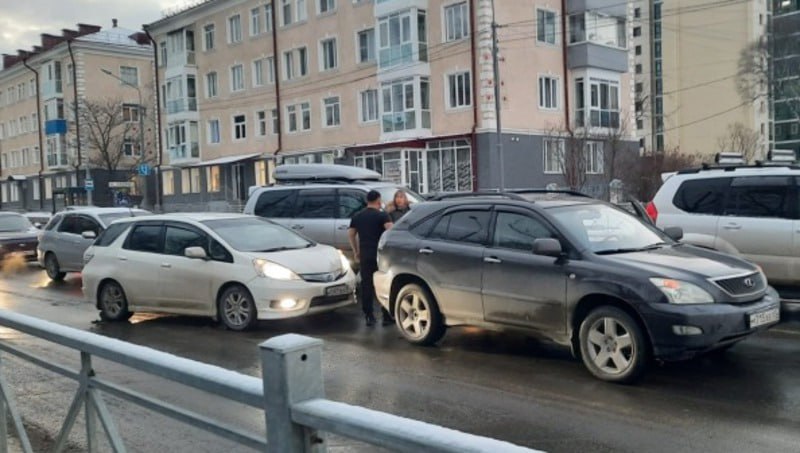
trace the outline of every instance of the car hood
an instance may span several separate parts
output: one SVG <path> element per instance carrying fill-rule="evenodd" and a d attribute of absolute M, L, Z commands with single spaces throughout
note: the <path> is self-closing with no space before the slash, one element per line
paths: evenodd
<path fill-rule="evenodd" d="M 323 245 L 317 245 L 313 247 L 276 252 L 260 253 L 249 253 L 254 258 L 267 260 L 283 266 L 301 275 L 310 274 L 318 274 L 336 272 L 342 271 L 341 259 L 338 252 L 335 248 Z"/>
<path fill-rule="evenodd" d="M 690 273 L 708 278 L 715 278 L 757 271 L 756 266 L 736 257 L 686 245 L 679 245 L 646 251 L 608 255 L 603 257 L 611 262 L 630 266 L 640 270 L 645 270 L 654 276 L 677 277 L 681 274 Z"/>
<path fill-rule="evenodd" d="M 22 231 L 4 232 L 0 232 L 0 241 L 4 242 L 15 241 L 24 241 L 37 240 L 39 231 L 35 229 L 31 231 L 29 230 Z"/>

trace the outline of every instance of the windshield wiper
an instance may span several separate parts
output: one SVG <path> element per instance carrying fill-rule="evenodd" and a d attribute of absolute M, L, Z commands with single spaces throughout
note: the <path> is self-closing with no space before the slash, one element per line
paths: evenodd
<path fill-rule="evenodd" d="M 277 247 L 268 249 L 255 251 L 257 253 L 266 253 L 284 251 L 292 250 L 296 250 L 298 248 L 296 247 L 290 247 L 280 246 L 282 247 Z"/>
<path fill-rule="evenodd" d="M 633 248 L 622 248 L 602 250 L 595 252 L 595 254 L 600 255 L 617 254 L 638 252 L 658 249 L 672 244 L 664 242 L 660 242 L 643 247 Z"/>

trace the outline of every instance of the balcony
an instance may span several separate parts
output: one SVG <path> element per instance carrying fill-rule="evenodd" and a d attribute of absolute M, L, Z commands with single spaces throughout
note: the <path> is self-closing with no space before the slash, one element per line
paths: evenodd
<path fill-rule="evenodd" d="M 197 142 L 193 142 L 191 143 L 184 143 L 172 146 L 168 150 L 171 165 L 172 164 L 185 164 L 199 161 L 200 156 L 199 143 Z"/>
<path fill-rule="evenodd" d="M 57 119 L 53 120 L 49 120 L 45 122 L 45 135 L 62 134 L 66 134 L 67 130 L 67 124 L 66 120 L 62 119 Z"/>
<path fill-rule="evenodd" d="M 167 110 L 167 114 L 171 115 L 180 113 L 185 112 L 197 112 L 197 98 L 183 98 L 181 99 L 169 100 L 166 102 Z"/>
<path fill-rule="evenodd" d="M 628 72 L 628 52 L 623 49 L 617 49 L 589 42 L 582 42 L 584 43 L 573 44 L 568 47 L 567 60 L 569 69 L 587 68 L 588 67 L 602 69 L 622 73 Z"/>
<path fill-rule="evenodd" d="M 59 79 L 54 80 L 46 81 L 42 83 L 41 91 L 41 95 L 45 100 L 49 97 L 59 96 L 63 96 L 62 81 Z"/>

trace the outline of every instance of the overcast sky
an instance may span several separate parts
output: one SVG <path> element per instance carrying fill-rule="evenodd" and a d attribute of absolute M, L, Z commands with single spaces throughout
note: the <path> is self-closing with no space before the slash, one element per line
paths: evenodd
<path fill-rule="evenodd" d="M 118 18 L 120 27 L 138 30 L 144 24 L 158 20 L 162 15 L 162 10 L 196 2 L 184 0 L 0 0 L 0 53 L 16 53 L 17 49 L 28 49 L 40 43 L 39 35 L 43 33 L 60 34 L 63 28 L 74 28 L 78 22 L 99 25 L 105 28 L 111 27 L 111 18 Z"/>

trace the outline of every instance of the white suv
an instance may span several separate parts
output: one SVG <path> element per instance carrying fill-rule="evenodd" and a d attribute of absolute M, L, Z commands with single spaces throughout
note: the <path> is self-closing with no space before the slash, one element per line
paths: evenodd
<path fill-rule="evenodd" d="M 739 254 L 761 266 L 772 286 L 800 286 L 800 192 L 800 167 L 780 166 L 732 166 L 695 169 L 680 171 L 668 177 L 654 198 L 647 206 L 647 212 L 660 228 L 681 227 L 685 233 L 684 242 L 725 252 Z"/>

